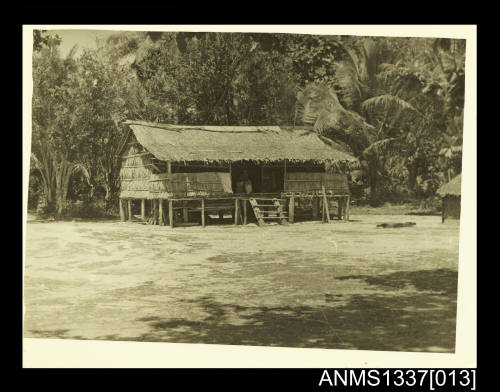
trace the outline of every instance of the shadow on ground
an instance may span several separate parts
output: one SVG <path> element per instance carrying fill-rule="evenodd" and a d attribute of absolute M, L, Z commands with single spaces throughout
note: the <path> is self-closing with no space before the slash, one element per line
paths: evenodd
<path fill-rule="evenodd" d="M 449 269 L 438 269 L 434 270 L 404 271 L 381 275 L 349 275 L 336 278 L 340 280 L 353 279 L 361 279 L 371 285 L 376 285 L 390 290 L 407 288 L 409 285 L 420 291 L 430 291 L 453 296 L 456 300 L 458 276 L 457 272 Z"/>
<path fill-rule="evenodd" d="M 350 349 L 393 351 L 421 351 L 454 352 L 455 343 L 457 271 L 445 269 L 403 272 L 372 276 L 345 276 L 338 279 L 363 279 L 370 285 L 376 285 L 393 291 L 374 295 L 362 295 L 358 294 L 347 296 L 325 294 L 325 304 L 316 307 L 302 306 L 269 308 L 265 307 L 248 307 L 217 302 L 209 297 L 202 297 L 196 300 L 186 301 L 186 305 L 202 307 L 208 316 L 200 321 L 154 317 L 143 318 L 138 320 L 147 324 L 151 331 L 129 340 L 154 342 L 161 341 L 184 343 L 202 343 L 242 345 Z"/>

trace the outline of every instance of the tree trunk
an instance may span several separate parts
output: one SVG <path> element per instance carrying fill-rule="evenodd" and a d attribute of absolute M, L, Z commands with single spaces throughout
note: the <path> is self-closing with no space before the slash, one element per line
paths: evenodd
<path fill-rule="evenodd" d="M 46 184 L 44 180 L 44 195 L 45 201 L 47 206 L 53 206 L 54 198 L 54 190 L 52 184 L 47 183 Z"/>
<path fill-rule="evenodd" d="M 106 182 L 104 185 L 105 195 L 104 199 L 105 203 L 105 207 L 108 211 L 111 205 L 111 194 L 112 194 L 110 185 Z"/>
<path fill-rule="evenodd" d="M 370 160 L 368 163 L 368 180 L 370 188 L 370 204 L 375 206 L 378 202 L 378 191 L 377 184 L 378 186 L 378 181 L 377 162 L 374 160 Z"/>
<path fill-rule="evenodd" d="M 62 160 L 56 165 L 56 214 L 59 218 L 62 215 L 66 206 L 67 195 L 69 186 L 69 182 L 71 175 L 71 168 L 69 162 Z"/>
<path fill-rule="evenodd" d="M 57 165 L 56 170 L 56 213 L 59 218 L 62 214 L 64 209 L 65 200 L 64 199 L 64 195 L 62 191 L 63 187 L 64 165 L 65 164 L 61 163 Z"/>
<path fill-rule="evenodd" d="M 56 186 L 55 181 L 51 167 L 51 163 L 43 159 L 39 159 L 40 165 L 38 168 L 40 175 L 43 187 L 43 196 L 45 200 L 45 204 L 50 208 L 53 207 L 55 190 Z"/>
<path fill-rule="evenodd" d="M 416 192 L 415 192 L 417 173 L 417 165 L 414 163 L 412 163 L 407 166 L 408 174 L 408 190 L 411 197 L 415 196 Z"/>
<path fill-rule="evenodd" d="M 117 200 L 113 197 L 118 193 L 119 187 L 116 183 L 116 174 L 112 173 L 112 169 L 106 169 L 104 176 L 104 184 L 103 184 L 105 192 L 105 196 L 104 200 L 105 200 L 106 209 L 109 209 L 113 204 L 113 200 Z"/>
<path fill-rule="evenodd" d="M 110 186 L 106 183 L 104 184 L 105 194 L 105 201 L 108 202 L 111 200 L 111 191 Z"/>

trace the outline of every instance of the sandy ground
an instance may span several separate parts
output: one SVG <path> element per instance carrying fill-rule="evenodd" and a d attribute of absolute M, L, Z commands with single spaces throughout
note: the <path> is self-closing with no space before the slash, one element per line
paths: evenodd
<path fill-rule="evenodd" d="M 459 221 L 450 220 L 442 224 L 439 216 L 351 215 L 352 221 L 327 224 L 308 222 L 260 228 L 254 225 L 171 228 L 116 221 L 96 222 L 28 222 L 24 282 L 25 317 L 24 322 L 24 337 L 181 342 L 377 350 L 454 352 L 455 330 Z M 417 226 L 395 229 L 376 228 L 377 223 L 415 221 Z"/>

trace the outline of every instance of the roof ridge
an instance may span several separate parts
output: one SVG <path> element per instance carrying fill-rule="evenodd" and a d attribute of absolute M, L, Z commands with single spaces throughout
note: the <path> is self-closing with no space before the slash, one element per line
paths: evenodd
<path fill-rule="evenodd" d="M 277 127 L 280 131 L 284 129 L 278 125 L 182 125 L 174 124 L 158 123 L 140 120 L 127 120 L 122 123 L 129 125 L 137 125 L 174 131 L 189 130 L 197 130 L 209 132 L 234 133 L 248 133 L 271 132 L 275 132 Z M 234 131 L 228 130 L 206 129 L 209 128 L 256 128 L 254 129 L 242 130 Z"/>

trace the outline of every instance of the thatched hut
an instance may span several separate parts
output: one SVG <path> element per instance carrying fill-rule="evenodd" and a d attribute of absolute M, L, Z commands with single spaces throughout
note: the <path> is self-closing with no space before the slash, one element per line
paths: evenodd
<path fill-rule="evenodd" d="M 346 172 L 360 163 L 342 146 L 308 129 L 273 126 L 187 126 L 155 123 L 140 121 L 125 121 L 128 129 L 119 153 L 122 158 L 120 203 L 121 219 L 132 218 L 133 201 L 141 200 L 141 218 L 153 223 L 166 224 L 168 210 L 168 221 L 172 227 L 177 216 L 176 210 L 181 210 L 184 223 L 190 221 L 190 215 L 197 213 L 204 225 L 206 212 L 218 212 L 222 217 L 224 210 L 231 210 L 235 223 L 247 221 L 247 208 L 249 203 L 259 223 L 266 220 L 293 221 L 296 202 L 302 198 L 310 198 L 314 217 L 318 216 L 319 203 L 323 203 L 323 218 L 330 220 L 329 201 L 335 200 L 338 205 L 338 215 L 348 219 L 349 191 Z M 146 218 L 146 200 L 150 200 L 150 217 Z M 124 203 L 128 202 L 128 212 Z M 165 200 L 169 206 L 163 206 Z"/>
<path fill-rule="evenodd" d="M 458 219 L 460 218 L 461 202 L 461 173 L 449 182 L 440 187 L 437 192 L 442 198 L 442 222 L 444 222 L 447 217 L 450 217 Z"/>

